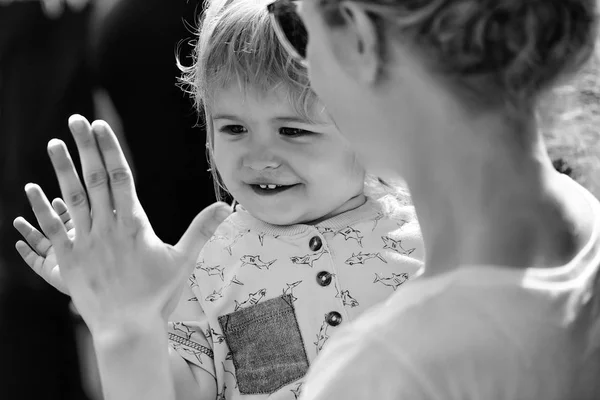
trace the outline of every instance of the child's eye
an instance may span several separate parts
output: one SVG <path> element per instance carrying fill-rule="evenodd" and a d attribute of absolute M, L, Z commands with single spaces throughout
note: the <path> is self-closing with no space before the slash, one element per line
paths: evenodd
<path fill-rule="evenodd" d="M 225 133 L 235 135 L 246 133 L 247 131 L 243 126 L 239 125 L 227 125 L 220 128 L 219 131 Z"/>
<path fill-rule="evenodd" d="M 309 135 L 314 134 L 314 132 L 297 128 L 280 128 L 280 134 L 286 136 L 291 137 L 295 137 Z"/>

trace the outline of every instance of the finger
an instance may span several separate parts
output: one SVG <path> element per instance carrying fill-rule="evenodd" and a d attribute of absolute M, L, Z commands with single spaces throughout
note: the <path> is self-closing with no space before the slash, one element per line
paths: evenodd
<path fill-rule="evenodd" d="M 67 207 L 63 200 L 59 198 L 57 198 L 52 201 L 52 206 L 61 220 L 65 226 L 68 232 L 74 229 L 73 223 Z"/>
<path fill-rule="evenodd" d="M 24 241 L 18 241 L 15 246 L 20 255 L 30 268 L 39 276 L 55 288 L 63 293 L 68 295 L 68 291 L 61 278 L 59 268 L 57 265 L 49 270 L 43 270 L 44 258 L 37 255 Z"/>
<path fill-rule="evenodd" d="M 56 174 L 58 179 L 63 199 L 65 199 L 66 204 L 74 223 L 77 232 L 89 232 L 91 225 L 91 219 L 88 198 L 83 186 L 79 178 L 70 155 L 64 143 L 57 139 L 52 139 L 48 145 L 48 151 Z"/>
<path fill-rule="evenodd" d="M 52 245 L 50 241 L 40 232 L 27 221 L 23 217 L 18 217 L 13 221 L 13 225 L 17 230 L 23 237 L 27 243 L 29 248 L 30 246 L 36 253 L 44 259 Z"/>
<path fill-rule="evenodd" d="M 63 252 L 72 245 L 71 241 L 68 236 L 64 225 L 48 201 L 44 193 L 38 185 L 32 184 L 27 184 L 25 188 L 26 193 L 42 231 L 52 244 L 57 252 Z"/>
<path fill-rule="evenodd" d="M 104 163 L 89 122 L 83 117 L 79 115 L 72 115 L 69 119 L 69 127 L 76 143 L 80 156 L 84 181 L 86 188 L 93 218 L 91 224 L 104 224 L 115 220 L 108 181 L 108 178 Z"/>
<path fill-rule="evenodd" d="M 135 190 L 132 173 L 114 132 L 106 122 L 102 121 L 95 121 L 92 124 L 92 129 L 95 136 L 103 158 L 104 164 L 108 173 L 114 208 L 118 219 L 122 219 L 128 221 L 136 216 L 142 216 L 141 209 Z"/>
<path fill-rule="evenodd" d="M 207 241 L 211 238 L 218 227 L 232 212 L 231 206 L 226 203 L 220 202 L 216 202 L 203 210 L 197 215 L 175 247 L 179 251 L 194 261 L 196 260 L 200 251 Z"/>
<path fill-rule="evenodd" d="M 18 241 L 15 246 L 17 250 L 20 255 L 30 268 L 40 276 L 45 279 L 41 274 L 44 258 L 39 255 L 26 243 L 22 241 Z"/>
<path fill-rule="evenodd" d="M 18 241 L 16 245 L 17 250 L 23 259 L 33 271 L 58 290 L 66 294 L 67 292 L 60 276 L 59 269 L 54 256 L 49 258 L 51 254 L 53 255 L 52 245 L 49 240 L 22 217 L 18 217 L 13 223 L 14 227 L 23 235 L 27 242 Z M 48 262 L 49 259 L 55 260 L 52 262 Z"/>

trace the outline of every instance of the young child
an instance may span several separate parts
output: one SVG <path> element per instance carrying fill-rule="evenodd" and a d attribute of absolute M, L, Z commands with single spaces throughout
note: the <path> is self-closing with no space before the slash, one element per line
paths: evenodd
<path fill-rule="evenodd" d="M 218 399 L 264 398 L 277 392 L 277 399 L 296 399 L 310 363 L 338 330 L 369 307 L 385 299 L 422 268 L 423 251 L 419 229 L 412 210 L 393 195 L 374 198 L 365 194 L 365 179 L 374 190 L 385 188 L 378 180 L 366 178 L 364 171 L 326 111 L 309 87 L 305 68 L 291 60 L 280 45 L 272 28 L 264 1 L 258 0 L 214 1 L 208 6 L 196 46 L 195 63 L 184 75 L 206 117 L 209 155 L 217 184 L 239 202 L 237 209 L 220 227 L 203 249 L 180 304 L 172 318 L 169 336 L 171 345 L 190 365 L 196 374 L 209 373 L 217 382 Z"/>
<path fill-rule="evenodd" d="M 421 270 L 424 253 L 419 229 L 413 209 L 405 196 L 375 178 L 368 176 L 334 123 L 309 87 L 306 69 L 292 60 L 275 35 L 264 0 L 217 0 L 208 5 L 199 34 L 193 66 L 185 70 L 185 78 L 205 115 L 208 151 L 218 191 L 225 190 L 239 203 L 234 213 L 222 223 L 203 249 L 169 325 L 170 354 L 177 366 L 186 361 L 198 385 L 192 391 L 210 399 L 213 391 L 218 399 L 257 398 L 297 399 L 303 378 L 310 364 L 338 330 L 370 307 L 385 299 Z M 179 392 L 192 393 L 176 377 Z"/>

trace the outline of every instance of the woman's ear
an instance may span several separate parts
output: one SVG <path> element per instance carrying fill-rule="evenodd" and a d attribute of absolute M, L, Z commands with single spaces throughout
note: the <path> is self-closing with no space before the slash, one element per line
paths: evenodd
<path fill-rule="evenodd" d="M 338 60 L 343 68 L 354 77 L 365 83 L 373 83 L 377 78 L 381 63 L 379 48 L 382 44 L 379 41 L 379 36 L 376 29 L 375 23 L 364 9 L 354 2 L 343 1 L 339 4 L 341 16 L 344 20 L 343 24 L 333 29 L 333 49 L 334 55 Z"/>

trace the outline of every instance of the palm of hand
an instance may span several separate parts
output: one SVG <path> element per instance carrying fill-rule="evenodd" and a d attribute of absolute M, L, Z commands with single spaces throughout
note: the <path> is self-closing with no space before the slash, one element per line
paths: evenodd
<path fill-rule="evenodd" d="M 193 260 L 173 246 L 164 243 L 148 228 L 143 228 L 137 233 L 126 234 L 118 231 L 101 237 L 91 235 L 80 241 L 75 240 L 70 254 L 65 254 L 61 260 L 64 267 L 63 277 L 65 285 L 70 288 L 75 305 L 82 315 L 95 315 L 100 324 L 111 324 L 110 318 L 124 318 L 134 315 L 146 308 L 152 308 L 152 302 L 162 309 L 162 315 L 165 320 L 177 304 L 179 290 L 183 279 L 182 274 L 187 274 L 193 264 Z M 122 304 L 127 304 L 129 309 L 124 309 Z"/>

